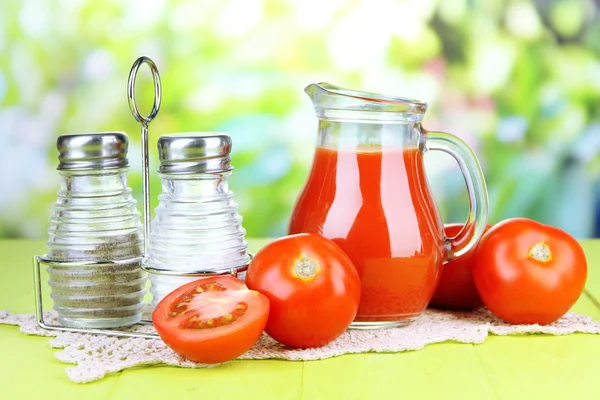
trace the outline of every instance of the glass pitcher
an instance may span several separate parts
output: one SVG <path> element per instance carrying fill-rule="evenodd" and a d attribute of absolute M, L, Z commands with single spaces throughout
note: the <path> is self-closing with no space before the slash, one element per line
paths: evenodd
<path fill-rule="evenodd" d="M 427 131 L 420 125 L 428 105 L 415 100 L 343 89 L 327 83 L 310 84 L 305 90 L 312 100 L 319 121 L 318 140 L 310 175 L 295 205 L 289 227 L 289 233 L 311 232 L 325 236 L 339 245 L 352 259 L 361 277 L 362 287 L 360 306 L 352 327 L 364 329 L 399 326 L 419 316 L 427 306 L 436 288 L 443 263 L 469 251 L 480 239 L 487 223 L 488 203 L 485 181 L 475 154 L 462 140 L 448 133 Z M 470 209 L 466 225 L 456 237 L 445 238 L 442 222 L 428 184 L 423 162 L 423 154 L 430 149 L 444 151 L 456 159 L 465 178 L 470 200 Z"/>

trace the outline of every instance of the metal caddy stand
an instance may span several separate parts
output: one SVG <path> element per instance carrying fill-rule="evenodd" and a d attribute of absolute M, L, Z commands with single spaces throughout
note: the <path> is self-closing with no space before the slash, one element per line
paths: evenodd
<path fill-rule="evenodd" d="M 218 270 L 200 270 L 192 272 L 182 272 L 163 270 L 147 267 L 146 260 L 150 235 L 150 195 L 149 172 L 148 127 L 150 123 L 157 115 L 161 105 L 161 83 L 158 70 L 154 62 L 146 56 L 142 56 L 134 62 L 129 75 L 127 92 L 129 107 L 133 116 L 141 125 L 142 157 L 143 198 L 144 256 L 141 260 L 141 268 L 148 273 L 171 276 L 190 277 L 203 277 L 219 275 L 230 275 L 237 277 L 239 273 L 245 272 L 248 268 L 249 262 L 239 267 L 229 268 Z M 160 338 L 158 334 L 149 332 L 137 332 L 119 329 L 79 328 L 68 327 L 58 324 L 47 323 L 44 318 L 43 293 L 41 275 L 41 265 L 66 267 L 77 266 L 95 266 L 99 267 L 110 266 L 139 262 L 140 258 L 120 260 L 84 261 L 73 262 L 50 260 L 45 256 L 35 255 L 33 259 L 33 268 L 36 321 L 42 329 L 80 333 L 97 334 L 109 336 L 154 339 Z M 138 71 L 142 64 L 147 64 L 152 73 L 154 88 L 154 103 L 149 116 L 142 116 L 138 110 L 135 98 L 135 84 Z M 153 325 L 151 320 L 143 319 L 136 324 L 146 325 Z M 248 253 L 251 261 L 253 255 Z"/>

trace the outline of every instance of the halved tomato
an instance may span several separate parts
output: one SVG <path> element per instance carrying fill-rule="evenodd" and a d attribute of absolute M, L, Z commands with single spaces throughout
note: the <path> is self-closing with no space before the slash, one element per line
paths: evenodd
<path fill-rule="evenodd" d="M 260 337 L 266 325 L 269 313 L 269 302 L 267 297 L 256 291 L 249 290 L 242 280 L 229 276 L 216 276 L 198 280 L 184 285 L 164 297 L 157 306 L 152 315 L 152 320 L 158 333 L 167 346 L 179 354 L 195 362 L 211 364 L 224 362 L 240 356 L 252 347 Z"/>

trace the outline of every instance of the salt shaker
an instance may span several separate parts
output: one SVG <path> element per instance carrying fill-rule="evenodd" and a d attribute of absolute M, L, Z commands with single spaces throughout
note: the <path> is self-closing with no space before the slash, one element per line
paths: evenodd
<path fill-rule="evenodd" d="M 250 260 L 241 217 L 229 186 L 229 180 L 232 170 L 230 155 L 232 141 L 229 135 L 222 133 L 191 133 L 185 134 L 162 135 L 157 142 L 160 163 L 159 174 L 162 184 L 162 190 L 152 223 L 146 265 L 151 280 L 152 306 L 155 307 L 159 300 L 174 289 L 199 277 L 176 276 L 183 273 L 192 273 L 201 270 L 205 273 L 231 270 L 234 274 L 238 267 L 247 265 Z"/>
<path fill-rule="evenodd" d="M 63 135 L 58 138 L 59 164 L 58 169 L 61 179 L 61 187 L 54 207 L 49 230 L 48 251 L 45 257 L 49 275 L 49 285 L 60 325 L 77 328 L 110 328 L 134 324 L 141 320 L 147 274 L 140 268 L 143 252 L 143 237 L 140 216 L 127 181 L 128 161 L 127 157 L 128 137 L 123 132 Z"/>

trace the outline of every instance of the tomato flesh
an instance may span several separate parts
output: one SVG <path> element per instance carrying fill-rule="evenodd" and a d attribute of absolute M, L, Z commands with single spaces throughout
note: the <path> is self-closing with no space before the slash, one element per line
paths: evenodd
<path fill-rule="evenodd" d="M 498 223 L 483 237 L 476 252 L 473 273 L 474 282 L 483 301 L 490 311 L 501 319 L 513 324 L 548 324 L 558 319 L 566 313 L 577 300 L 583 291 L 587 276 L 587 262 L 582 248 L 574 238 L 560 229 L 523 218 L 515 218 Z"/>
<path fill-rule="evenodd" d="M 152 319 L 158 334 L 169 347 L 179 354 L 195 362 L 212 364 L 226 361 L 238 357 L 252 347 L 260 337 L 267 322 L 269 311 L 269 301 L 265 296 L 255 291 L 249 290 L 241 280 L 230 276 L 220 276 L 201 279 L 187 284 L 164 297 L 153 312 Z"/>

